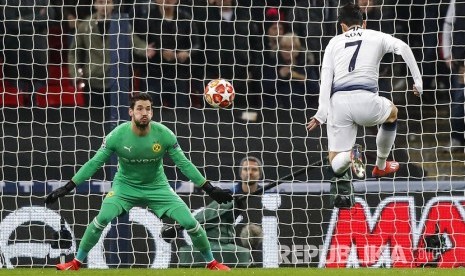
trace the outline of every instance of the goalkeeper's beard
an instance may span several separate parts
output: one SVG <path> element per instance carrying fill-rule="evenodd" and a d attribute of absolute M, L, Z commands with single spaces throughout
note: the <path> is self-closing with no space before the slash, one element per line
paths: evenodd
<path fill-rule="evenodd" d="M 143 123 L 140 121 L 134 120 L 135 125 L 138 129 L 144 131 L 142 130 L 146 130 L 150 122 L 147 118 L 147 123 Z"/>

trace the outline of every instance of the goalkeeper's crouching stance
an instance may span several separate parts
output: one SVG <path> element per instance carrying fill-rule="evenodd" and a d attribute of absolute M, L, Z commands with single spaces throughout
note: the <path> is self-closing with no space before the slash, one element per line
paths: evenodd
<path fill-rule="evenodd" d="M 213 270 L 230 270 L 228 267 L 216 261 L 213 257 L 209 241 L 204 230 L 193 216 L 188 207 L 171 188 L 164 173 L 162 164 L 163 156 L 167 153 L 184 174 L 193 182 L 204 190 L 211 198 L 219 203 L 226 203 L 233 200 L 231 191 L 213 186 L 205 179 L 194 165 L 185 156 L 178 144 L 175 135 L 166 127 L 159 123 L 152 122 L 152 99 L 147 93 L 140 93 L 131 99 L 129 113 L 132 122 L 122 123 L 107 135 L 101 147 L 93 158 L 86 163 L 66 185 L 55 190 L 46 197 L 46 204 L 51 204 L 69 193 L 78 185 L 91 177 L 110 157 L 114 152 L 118 157 L 118 171 L 114 178 L 112 189 L 105 198 L 99 213 L 87 227 L 74 260 L 56 266 L 58 270 L 78 270 L 93 247 L 98 241 L 104 229 L 114 218 L 128 211 L 135 206 L 149 207 L 158 217 L 166 216 L 176 221 L 187 230 L 192 240 L 193 244 L 207 263 L 207 268 Z"/>

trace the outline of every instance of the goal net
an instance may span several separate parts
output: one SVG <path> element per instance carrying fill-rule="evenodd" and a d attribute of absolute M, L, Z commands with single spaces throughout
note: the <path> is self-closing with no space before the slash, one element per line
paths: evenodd
<path fill-rule="evenodd" d="M 452 267 L 465 265 L 464 154 L 464 108 L 463 57 L 449 57 L 461 44 L 458 38 L 465 28 L 462 10 L 449 11 L 450 2 L 445 0 L 425 1 L 359 0 L 359 4 L 366 13 L 367 28 L 383 31 L 408 43 L 414 53 L 423 76 L 424 94 L 421 98 L 413 97 L 411 76 L 401 57 L 387 54 L 380 65 L 379 92 L 396 104 L 399 110 L 397 137 L 390 158 L 400 162 L 401 169 L 392 177 L 373 179 L 371 174 L 376 158 L 376 127 L 358 129 L 357 143 L 362 144 L 368 175 L 364 180 L 353 180 L 356 204 L 348 210 L 331 207 L 326 127 L 308 133 L 305 126 L 318 108 L 320 66 L 326 45 L 341 30 L 337 23 L 337 7 L 347 1 L 285 0 L 164 0 L 150 1 L 86 0 L 56 1 L 34 0 L 18 1 L 2 0 L 0 7 L 1 66 L 0 101 L 0 207 L 0 268 L 51 267 L 74 257 L 87 226 L 95 217 L 118 169 L 116 156 L 71 194 L 48 206 L 44 204 L 45 196 L 68 181 L 99 150 L 106 133 L 128 119 L 129 97 L 135 93 L 149 92 L 154 101 L 154 121 L 163 123 L 175 133 L 185 154 L 213 184 L 234 190 L 236 196 L 241 193 L 241 178 L 250 178 L 251 173 L 242 170 L 240 160 L 252 156 L 261 160 L 259 186 L 275 183 L 276 187 L 227 205 L 215 206 L 208 197 L 188 180 L 168 157 L 164 160 L 165 172 L 172 188 L 185 202 L 207 232 L 215 258 L 231 267 L 412 267 L 431 266 Z M 178 225 L 166 218 L 160 218 L 141 204 L 109 223 L 83 265 L 89 268 L 141 267 L 161 268 L 206 266 L 185 230 L 180 229 L 170 243 L 159 234 L 165 226 Z M 231 107 L 219 109 L 210 107 L 204 100 L 204 88 L 208 81 L 222 77 L 233 84 L 236 96 Z"/>

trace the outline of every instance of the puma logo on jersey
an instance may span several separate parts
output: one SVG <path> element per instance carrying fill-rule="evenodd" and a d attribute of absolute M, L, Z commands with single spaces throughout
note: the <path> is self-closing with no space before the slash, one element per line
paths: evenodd
<path fill-rule="evenodd" d="M 131 147 L 123 146 L 123 148 L 127 150 L 129 152 L 131 152 L 132 145 Z"/>

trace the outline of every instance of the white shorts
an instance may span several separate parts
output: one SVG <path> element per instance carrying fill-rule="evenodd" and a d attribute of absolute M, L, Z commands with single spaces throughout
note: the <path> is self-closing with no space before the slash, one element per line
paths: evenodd
<path fill-rule="evenodd" d="M 376 93 L 362 90 L 356 90 L 352 91 L 340 91 L 336 93 L 331 97 L 327 123 L 328 146 L 329 151 L 340 152 L 351 150 L 356 141 L 357 129 L 358 125 L 365 126 L 372 126 L 384 123 L 390 115 L 392 108 L 391 101 L 386 98 L 380 96 Z"/>

